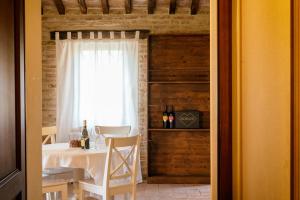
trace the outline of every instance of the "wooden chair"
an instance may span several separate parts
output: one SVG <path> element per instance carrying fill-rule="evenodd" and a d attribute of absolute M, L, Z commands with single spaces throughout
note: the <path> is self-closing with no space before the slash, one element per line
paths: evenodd
<path fill-rule="evenodd" d="M 62 194 L 62 200 L 66 199 L 67 200 L 67 186 L 68 182 L 73 182 L 74 180 L 73 178 L 75 173 L 75 169 L 69 168 L 60 167 L 58 168 L 45 169 L 42 173 L 43 177 L 51 176 L 55 178 L 48 180 L 43 180 L 42 186 L 43 185 L 42 189 L 43 193 L 57 192 L 61 192 Z M 42 136 L 46 136 L 42 143 L 43 145 L 47 145 L 47 143 L 50 139 L 50 143 L 53 144 L 56 142 L 56 135 L 57 131 L 56 126 L 51 126 L 53 127 L 43 127 L 42 130 Z"/>
<path fill-rule="evenodd" d="M 48 141 L 49 139 L 51 143 L 51 144 L 55 143 L 56 139 L 55 139 L 57 131 L 56 126 L 51 126 L 53 127 L 43 127 L 42 130 L 42 136 L 46 136 L 47 137 L 43 140 L 42 144 L 46 144 Z"/>
<path fill-rule="evenodd" d="M 95 126 L 96 133 L 102 135 L 104 137 L 112 137 L 129 136 L 131 130 L 131 126 Z"/>
<path fill-rule="evenodd" d="M 47 143 L 50 138 L 50 143 L 53 144 L 56 142 L 56 135 L 57 131 L 56 126 L 53 126 L 49 127 L 43 127 L 42 130 L 42 136 L 46 136 L 42 143 L 43 145 L 47 144 Z M 67 173 L 71 171 L 73 169 L 67 168 L 52 168 L 54 169 L 45 170 L 44 169 L 43 174 L 49 175 L 58 174 Z"/>
<path fill-rule="evenodd" d="M 79 181 L 79 200 L 84 200 L 84 191 L 85 191 L 100 195 L 102 196 L 102 200 L 106 200 L 113 199 L 114 195 L 131 193 L 131 200 L 136 200 L 136 181 L 138 162 L 138 158 L 140 145 L 141 135 L 135 135 L 137 136 L 126 137 L 110 138 L 106 138 L 106 142 L 108 145 L 108 149 L 105 166 L 103 181 L 103 185 L 98 185 L 94 184 L 94 180 L 87 180 Z M 112 169 L 112 156 L 113 154 L 121 159 L 120 163 L 116 165 L 116 168 Z M 128 147 L 130 151 L 125 157 L 120 152 L 118 148 L 123 148 Z M 132 164 L 128 161 L 129 159 L 132 160 Z M 114 183 L 115 181 L 119 181 L 118 183 Z"/>
<path fill-rule="evenodd" d="M 57 181 L 59 180 L 53 181 L 47 181 L 43 180 L 42 189 L 42 193 L 47 195 L 48 194 L 52 193 L 61 192 L 61 200 L 67 200 L 68 198 L 68 182 L 66 181 Z"/>

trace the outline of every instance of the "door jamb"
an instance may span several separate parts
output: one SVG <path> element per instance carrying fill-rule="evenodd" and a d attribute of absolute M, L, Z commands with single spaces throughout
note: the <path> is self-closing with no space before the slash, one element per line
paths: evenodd
<path fill-rule="evenodd" d="M 300 196 L 299 191 L 300 178 L 299 175 L 299 158 L 300 160 L 299 150 L 300 150 L 299 146 L 300 116 L 299 118 L 300 110 L 300 91 L 299 93 L 300 85 L 300 66 L 299 68 L 300 60 L 299 54 L 300 42 L 299 32 L 300 28 L 300 21 L 299 16 L 300 12 L 299 5 L 300 5 L 298 0 L 291 0 L 291 60 L 291 118 L 291 140 L 290 138 L 291 146 L 291 171 L 290 169 L 291 192 L 290 190 L 292 200 L 299 200 Z"/>
<path fill-rule="evenodd" d="M 233 198 L 232 187 L 232 127 L 232 0 L 218 0 L 218 70 L 218 200 L 229 200 Z"/>

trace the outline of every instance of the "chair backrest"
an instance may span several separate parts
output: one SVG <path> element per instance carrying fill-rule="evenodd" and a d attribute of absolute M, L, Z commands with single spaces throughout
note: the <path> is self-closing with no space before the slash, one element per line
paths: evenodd
<path fill-rule="evenodd" d="M 129 136 L 131 130 L 131 126 L 95 126 L 96 133 L 97 133 L 104 136 L 105 137 L 116 137 L 125 136 Z"/>
<path fill-rule="evenodd" d="M 42 130 L 42 136 L 46 136 L 47 137 L 43 140 L 42 144 L 46 144 L 49 139 L 50 139 L 51 144 L 55 143 L 55 138 L 57 131 L 56 126 L 53 126 L 49 127 L 43 127 Z"/>
<path fill-rule="evenodd" d="M 132 188 L 136 186 L 136 178 L 138 170 L 138 159 L 140 147 L 141 137 L 140 135 L 137 135 L 129 137 L 120 137 L 106 138 L 106 142 L 108 147 L 108 152 L 106 158 L 105 168 L 103 182 L 103 186 L 106 192 L 107 196 L 114 194 L 122 193 L 127 192 L 131 192 Z M 114 163 L 114 166 L 112 166 L 112 155 L 114 155 L 114 161 L 119 160 L 121 161 L 118 163 Z M 117 181 L 119 183 L 117 185 L 111 184 L 113 181 Z M 126 149 L 125 154 L 124 152 L 124 148 Z M 119 148 L 123 148 L 122 150 Z M 114 168 L 112 167 L 117 166 Z"/>

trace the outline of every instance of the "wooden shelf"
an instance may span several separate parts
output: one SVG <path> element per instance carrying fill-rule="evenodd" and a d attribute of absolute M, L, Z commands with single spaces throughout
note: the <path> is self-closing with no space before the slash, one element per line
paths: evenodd
<path fill-rule="evenodd" d="M 210 84 L 210 81 L 149 81 L 148 84 Z"/>
<path fill-rule="evenodd" d="M 210 101 L 210 87 L 209 35 L 169 36 L 154 35 L 149 38 L 149 61 L 147 85 L 148 95 L 148 157 L 148 175 L 147 179 L 148 183 L 165 183 L 192 184 L 209 183 L 210 179 L 210 113 L 209 109 Z M 206 128 L 185 129 L 164 129 L 161 120 L 164 105 L 173 105 L 176 110 L 196 110 L 201 112 L 200 127 Z"/>
<path fill-rule="evenodd" d="M 148 176 L 147 179 L 147 183 L 150 184 L 210 184 L 210 176 Z"/>
<path fill-rule="evenodd" d="M 207 132 L 211 130 L 209 129 L 204 129 L 198 128 L 200 129 L 172 129 L 156 128 L 149 128 L 148 131 L 163 131 L 170 132 L 174 131 L 181 132 L 179 131 L 190 132 L 188 131 L 193 132 Z"/>

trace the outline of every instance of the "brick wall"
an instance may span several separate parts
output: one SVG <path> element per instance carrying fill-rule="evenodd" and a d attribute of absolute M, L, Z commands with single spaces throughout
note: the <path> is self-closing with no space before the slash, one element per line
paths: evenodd
<path fill-rule="evenodd" d="M 199 14 L 192 16 L 188 14 L 175 14 L 177 15 L 159 14 L 150 15 L 144 14 L 129 14 L 131 15 L 115 14 L 105 15 L 93 14 L 81 15 L 76 12 L 68 11 L 66 15 L 62 16 L 56 14 L 50 11 L 45 13 L 42 20 L 43 40 L 43 97 L 43 126 L 50 126 L 55 125 L 56 111 L 56 70 L 55 41 L 50 41 L 50 31 L 71 30 L 117 30 L 140 29 L 145 29 L 150 30 L 151 34 L 190 34 L 209 33 L 209 7 L 203 8 Z M 140 41 L 139 46 L 139 124 L 140 132 L 143 136 L 141 148 L 141 159 L 143 175 L 147 175 L 147 88 L 147 43 L 149 42 L 145 39 Z"/>

